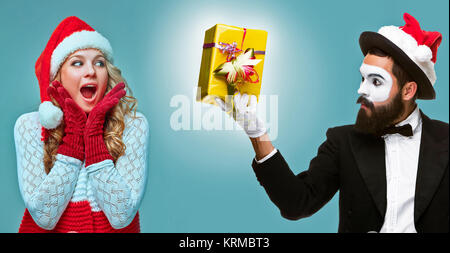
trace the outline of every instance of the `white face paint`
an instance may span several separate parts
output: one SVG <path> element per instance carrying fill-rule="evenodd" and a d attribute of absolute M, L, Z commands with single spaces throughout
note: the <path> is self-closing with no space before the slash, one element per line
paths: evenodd
<path fill-rule="evenodd" d="M 388 99 L 389 95 L 393 82 L 391 75 L 384 69 L 380 67 L 369 65 L 363 63 L 360 69 L 362 80 L 360 87 L 358 90 L 358 94 L 366 98 L 372 102 L 382 102 Z"/>

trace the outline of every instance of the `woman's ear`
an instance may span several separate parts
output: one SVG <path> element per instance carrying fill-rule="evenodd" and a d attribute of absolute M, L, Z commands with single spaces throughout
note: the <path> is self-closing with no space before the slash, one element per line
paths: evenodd
<path fill-rule="evenodd" d="M 411 100 L 416 97 L 415 96 L 417 92 L 417 83 L 413 81 L 409 82 L 408 82 L 403 86 L 402 91 L 402 99 L 405 100 Z"/>

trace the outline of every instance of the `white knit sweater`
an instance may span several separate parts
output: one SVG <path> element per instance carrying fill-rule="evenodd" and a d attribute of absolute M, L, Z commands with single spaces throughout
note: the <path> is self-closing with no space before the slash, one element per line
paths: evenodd
<path fill-rule="evenodd" d="M 43 143 L 41 139 L 41 127 L 39 120 L 38 112 L 32 112 L 21 115 L 16 122 L 14 129 L 14 136 L 16 148 L 19 187 L 26 206 L 36 224 L 45 229 L 53 229 L 67 206 L 71 202 L 88 201 L 93 212 L 103 211 L 114 229 L 124 228 L 133 220 L 143 198 L 146 186 L 147 176 L 147 160 L 149 132 L 148 123 L 144 115 L 140 113 L 136 113 L 137 118 L 125 117 L 125 127 L 122 139 L 126 147 L 125 154 L 117 159 L 115 166 L 112 160 L 107 160 L 85 167 L 85 163 L 74 158 L 58 154 L 53 167 L 48 175 L 44 172 L 43 157 Z"/>

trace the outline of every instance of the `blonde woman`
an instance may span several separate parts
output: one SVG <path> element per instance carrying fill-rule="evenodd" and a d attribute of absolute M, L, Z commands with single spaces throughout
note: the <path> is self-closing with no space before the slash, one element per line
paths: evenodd
<path fill-rule="evenodd" d="M 139 214 L 138 209 L 144 196 L 147 174 L 148 122 L 141 113 L 136 112 L 136 101 L 121 74 L 120 70 L 112 65 L 112 50 L 108 40 L 83 21 L 76 17 L 68 17 L 61 22 L 51 36 L 49 42 L 36 63 L 36 75 L 40 86 L 41 104 L 38 112 L 26 113 L 19 117 L 15 125 L 14 132 L 16 148 L 19 185 L 26 209 L 18 232 L 140 232 Z"/>

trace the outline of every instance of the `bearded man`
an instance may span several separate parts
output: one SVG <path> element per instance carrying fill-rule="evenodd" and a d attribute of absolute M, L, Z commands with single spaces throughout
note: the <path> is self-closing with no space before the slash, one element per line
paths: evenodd
<path fill-rule="evenodd" d="M 292 172 L 280 152 L 271 143 L 263 123 L 256 116 L 256 97 L 244 95 L 238 94 L 234 96 L 235 119 L 243 128 L 249 136 L 256 154 L 252 164 L 256 176 L 272 201 L 280 210 L 282 217 L 294 220 L 310 216 L 319 210 L 339 191 L 339 232 L 449 232 L 449 226 L 448 123 L 430 119 L 421 111 L 416 103 L 416 99 L 435 99 L 435 92 L 433 86 L 436 80 L 434 68 L 437 51 L 442 39 L 440 32 L 428 32 L 421 29 L 417 20 L 405 12 L 404 17 L 406 23 L 403 27 L 389 26 L 382 27 L 378 32 L 362 32 L 359 41 L 361 49 L 365 56 L 360 69 L 362 80 L 358 93 L 360 95 L 357 101 L 361 105 L 355 124 L 331 128 L 327 132 L 327 139 L 319 148 L 316 157 L 311 160 L 309 169 L 297 175 Z M 225 112 L 229 108 L 219 99 L 215 99 Z"/>

